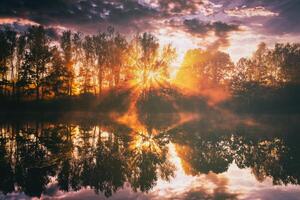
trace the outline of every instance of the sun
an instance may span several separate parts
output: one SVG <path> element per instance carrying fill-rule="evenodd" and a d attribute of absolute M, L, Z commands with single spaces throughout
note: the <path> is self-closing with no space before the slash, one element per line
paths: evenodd
<path fill-rule="evenodd" d="M 139 69 L 134 72 L 134 81 L 133 79 L 134 84 L 138 86 L 139 88 L 146 89 L 158 87 L 159 84 L 166 80 L 166 78 L 162 70 L 158 69 L 154 70 L 155 69 Z"/>

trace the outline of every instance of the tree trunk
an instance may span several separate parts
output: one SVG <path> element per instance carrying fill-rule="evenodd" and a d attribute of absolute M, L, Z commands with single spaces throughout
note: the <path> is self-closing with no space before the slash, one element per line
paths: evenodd
<path fill-rule="evenodd" d="M 39 84 L 37 84 L 36 89 L 36 100 L 39 100 L 39 92 L 40 88 Z"/>
<path fill-rule="evenodd" d="M 68 82 L 68 92 L 69 96 L 72 96 L 72 82 L 71 78 Z"/>
<path fill-rule="evenodd" d="M 101 66 L 98 72 L 98 82 L 99 96 L 102 94 L 102 86 L 103 78 Z"/>
<path fill-rule="evenodd" d="M 11 79 L 12 89 L 12 93 L 13 99 L 15 96 L 15 81 L 14 72 L 14 68 L 13 61 L 11 61 Z"/>

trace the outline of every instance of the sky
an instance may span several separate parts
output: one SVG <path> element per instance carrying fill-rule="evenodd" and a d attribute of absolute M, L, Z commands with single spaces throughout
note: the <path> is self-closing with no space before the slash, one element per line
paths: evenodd
<path fill-rule="evenodd" d="M 54 37 L 63 31 L 69 29 L 75 31 L 79 31 L 87 34 L 91 34 L 106 30 L 109 25 L 114 26 L 116 30 L 130 37 L 138 33 L 150 32 L 156 35 L 162 44 L 166 44 L 170 43 L 177 49 L 178 55 L 178 64 L 182 61 L 184 54 L 187 50 L 192 48 L 215 49 L 227 52 L 235 63 L 239 58 L 250 56 L 260 42 L 266 42 L 270 47 L 279 42 L 300 42 L 300 0 L 0 0 L 0 24 L 11 25 L 21 31 L 32 25 L 43 25 L 51 30 Z"/>

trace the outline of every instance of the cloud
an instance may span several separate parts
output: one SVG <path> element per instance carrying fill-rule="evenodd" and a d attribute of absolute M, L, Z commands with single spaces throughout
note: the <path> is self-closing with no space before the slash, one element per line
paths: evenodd
<path fill-rule="evenodd" d="M 22 19 L 9 24 L 18 29 L 23 30 L 31 23 L 41 24 L 48 28 L 53 27 L 59 27 L 90 34 L 106 30 L 109 25 L 114 26 L 119 32 L 129 36 L 142 32 L 159 33 L 163 28 L 171 31 L 165 34 L 165 38 L 178 33 L 193 41 L 197 40 L 196 44 L 202 47 L 210 46 L 211 49 L 222 47 L 227 47 L 231 39 L 232 32 L 239 31 L 241 26 L 244 29 L 251 30 L 254 34 L 270 36 L 279 36 L 283 34 L 292 34 L 297 35 L 300 31 L 300 11 L 300 1 L 290 0 L 267 0 L 261 1 L 239 0 L 170 0 L 71 0 L 45 0 L 41 1 L 33 0 L 0 0 L 0 19 Z"/>
<path fill-rule="evenodd" d="M 108 25 L 116 26 L 120 32 L 128 34 L 144 31 L 152 31 L 161 28 L 162 21 L 168 19 L 175 17 L 184 17 L 185 15 L 196 14 L 201 14 L 205 16 L 211 15 L 218 6 L 218 5 L 212 3 L 208 0 L 193 0 L 189 1 L 177 0 L 133 0 L 129 1 L 117 0 L 105 0 L 101 1 L 93 0 L 80 0 L 76 1 L 62 0 L 44 0 L 43 2 L 34 0 L 4 0 L 0 2 L 0 17 L 5 18 L 20 18 L 39 24 L 46 26 L 59 26 L 88 33 L 93 33 L 105 30 Z"/>
<path fill-rule="evenodd" d="M 21 18 L 16 18 L 8 17 L 6 18 L 0 18 L 0 30 L 1 28 L 1 27 L 8 26 L 15 30 L 22 32 L 26 31 L 27 28 L 31 26 L 35 26 L 39 25 L 39 24 L 30 20 Z"/>
<path fill-rule="evenodd" d="M 34 26 L 39 26 L 40 24 L 30 20 L 21 18 L 0 18 L 0 29 L 4 28 L 5 27 L 9 27 L 18 32 L 25 32 L 29 27 Z M 67 30 L 65 29 L 67 28 L 55 25 L 53 26 L 46 26 L 44 27 L 47 35 L 51 38 L 55 40 L 58 40 L 59 38 L 59 34 L 64 31 Z"/>
<path fill-rule="evenodd" d="M 210 15 L 214 13 L 214 6 L 216 6 L 209 1 L 203 0 L 192 0 L 188 1 L 176 0 L 162 0 L 164 1 L 160 1 L 160 9 L 167 13 L 171 15 L 174 14 L 185 14 L 183 15 L 192 14 L 199 14 Z"/>
<path fill-rule="evenodd" d="M 214 4 L 207 0 L 192 0 L 188 1 L 180 0 L 132 0 L 128 1 L 118 0 L 104 0 L 100 1 L 94 0 L 79 0 L 75 1 L 65 0 L 45 0 L 41 1 L 31 0 L 2 0 L 0 3 L 0 17 L 17 17 L 26 19 L 45 25 L 49 25 L 53 24 L 60 25 L 72 25 L 89 26 L 90 24 L 99 25 L 107 23 L 111 23 L 113 25 L 123 25 L 135 27 L 136 24 L 143 26 L 141 21 L 153 21 L 170 17 L 178 16 L 182 16 L 194 14 L 200 14 L 207 16 L 213 14 L 215 9 L 219 7 L 219 5 Z"/>
<path fill-rule="evenodd" d="M 210 182 L 215 186 L 212 191 L 211 193 L 208 188 L 204 188 L 203 186 L 199 186 L 191 189 L 191 190 L 185 192 L 183 195 L 185 200 L 192 199 L 226 199 L 231 200 L 238 199 L 239 194 L 228 191 L 228 179 L 222 176 L 212 173 L 208 173 L 210 174 L 206 175 L 205 180 L 206 182 Z"/>
<path fill-rule="evenodd" d="M 241 194 L 234 192 L 229 189 L 229 185 L 228 178 L 224 176 L 213 173 L 209 173 L 207 174 L 200 174 L 192 178 L 186 179 L 182 176 L 183 180 L 186 180 L 186 184 L 183 183 L 179 185 L 172 185 L 172 183 L 168 183 L 161 188 L 154 188 L 149 194 L 148 198 L 157 200 L 162 198 L 167 200 L 174 199 L 181 200 L 216 199 L 227 199 L 233 200 L 237 199 Z"/>
<path fill-rule="evenodd" d="M 214 49 L 218 49 L 221 47 L 225 47 L 229 45 L 229 41 L 228 36 L 229 38 L 229 32 L 240 31 L 240 29 L 239 25 L 233 24 L 228 24 L 220 21 L 212 22 L 206 22 L 199 20 L 196 18 L 192 19 L 187 19 L 183 21 L 183 27 L 185 31 L 195 36 L 200 37 L 208 37 L 212 32 L 217 39 L 213 42 L 209 44 L 207 48 L 212 50 Z"/>
<path fill-rule="evenodd" d="M 157 15 L 157 11 L 149 7 L 144 6 L 137 1 L 127 1 L 117 0 L 111 1 L 105 0 L 101 1 L 91 0 L 80 0 L 76 1 L 62 0 L 46 0 L 42 1 L 30 0 L 2 0 L 0 3 L 0 17 L 5 18 L 19 18 L 26 19 L 39 24 L 46 25 L 57 25 L 69 27 L 75 27 L 78 29 L 88 30 L 92 28 L 95 29 L 109 23 L 113 25 L 133 25 L 133 29 L 136 21 Z M 92 31 L 98 31 L 97 29 Z"/>
<path fill-rule="evenodd" d="M 223 34 L 227 34 L 225 33 L 233 31 L 237 31 L 239 30 L 239 26 L 235 24 L 228 24 L 220 21 L 212 22 L 205 22 L 201 21 L 196 18 L 192 19 L 188 19 L 184 20 L 183 24 L 187 31 L 197 34 L 204 35 L 208 34 L 211 31 L 215 32 L 216 35 L 220 36 Z"/>
<path fill-rule="evenodd" d="M 37 23 L 27 19 L 17 18 L 11 18 L 7 17 L 9 18 L 0 18 L 0 24 L 15 24 L 15 23 L 23 25 L 40 25 Z"/>
<path fill-rule="evenodd" d="M 262 16 L 266 17 L 267 16 L 278 16 L 279 14 L 275 12 L 269 10 L 261 6 L 257 6 L 257 7 L 250 8 L 246 7 L 242 7 L 240 8 L 236 7 L 232 9 L 225 10 L 224 12 L 230 16 L 239 17 L 247 17 Z"/>

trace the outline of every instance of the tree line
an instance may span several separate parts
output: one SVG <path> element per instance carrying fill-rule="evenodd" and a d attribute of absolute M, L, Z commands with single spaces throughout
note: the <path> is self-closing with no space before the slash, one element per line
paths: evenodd
<path fill-rule="evenodd" d="M 147 85 L 153 79 L 168 79 L 170 75 L 170 66 L 176 57 L 176 50 L 170 45 L 161 46 L 155 36 L 149 33 L 134 36 L 130 39 L 117 32 L 110 26 L 107 31 L 92 35 L 84 35 L 78 32 L 65 31 L 55 40 L 47 34 L 47 30 L 42 26 L 33 26 L 22 32 L 18 32 L 8 27 L 0 29 L 0 96 L 18 99 L 41 99 L 91 93 L 100 97 L 104 90 L 128 86 L 133 82 L 136 86 Z M 235 65 L 227 53 L 215 50 L 192 49 L 187 51 L 175 79 L 175 83 L 199 89 L 216 85 L 227 85 L 234 91 L 242 91 L 254 85 L 273 87 L 279 87 L 288 84 L 300 84 L 300 44 L 276 44 L 274 48 L 268 48 L 265 43 L 261 43 L 250 58 L 241 58 Z"/>
<path fill-rule="evenodd" d="M 92 93 L 96 95 L 101 95 L 103 89 L 123 86 L 136 78 L 138 71 L 145 73 L 150 70 L 160 70 L 164 76 L 168 76 L 168 66 L 175 57 L 175 49 L 168 45 L 161 47 L 155 37 L 148 33 L 141 34 L 134 37 L 130 40 L 117 32 L 110 26 L 106 32 L 100 32 L 95 35 L 84 35 L 78 32 L 64 31 L 58 40 L 53 39 L 47 34 L 47 30 L 42 26 L 33 26 L 28 28 L 25 32 L 17 32 L 8 27 L 0 30 L 0 95 L 18 98 L 32 98 L 41 99 L 53 97 Z"/>
<path fill-rule="evenodd" d="M 183 61 L 182 65 L 177 74 L 177 82 L 193 87 L 198 86 L 198 88 L 205 87 L 210 87 L 214 85 L 228 85 L 234 91 L 243 91 L 254 85 L 259 86 L 275 88 L 281 87 L 289 84 L 298 85 L 300 82 L 300 43 L 284 44 L 277 43 L 274 48 L 268 48 L 265 43 L 260 43 L 253 55 L 248 58 L 240 58 L 236 64 L 232 62 L 229 55 L 225 52 L 196 49 L 188 50 Z"/>

